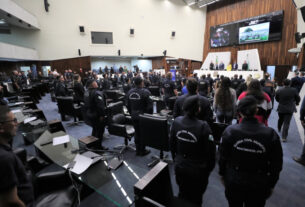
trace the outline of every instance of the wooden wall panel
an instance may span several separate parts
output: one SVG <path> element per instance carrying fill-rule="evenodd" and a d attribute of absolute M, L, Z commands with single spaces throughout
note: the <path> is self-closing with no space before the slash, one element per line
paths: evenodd
<path fill-rule="evenodd" d="M 51 61 L 51 66 L 52 70 L 56 69 L 59 73 L 64 73 L 64 70 L 71 69 L 72 71 L 79 72 L 80 67 L 81 68 L 85 71 L 91 70 L 91 60 L 90 56 L 86 56 L 88 57 L 84 57 L 65 59 Z"/>
<path fill-rule="evenodd" d="M 152 69 L 159 69 L 164 68 L 164 67 L 163 63 L 162 58 L 158 58 L 160 59 L 153 59 L 152 62 Z"/>
<path fill-rule="evenodd" d="M 288 50 L 297 46 L 295 40 L 294 35 L 297 30 L 297 13 L 292 1 L 290 0 L 226 0 L 224 1 L 213 4 L 207 8 L 206 27 L 204 39 L 204 43 L 203 62 L 209 52 L 216 52 L 231 51 L 231 63 L 237 60 L 237 51 L 257 48 L 261 59 L 262 68 L 265 69 L 267 65 L 297 65 L 295 54 L 288 53 Z M 236 47 L 232 47 L 210 48 L 210 27 L 222 24 L 257 16 L 280 10 L 284 10 L 284 19 L 282 33 L 282 40 L 278 41 L 262 43 L 240 45 Z"/>

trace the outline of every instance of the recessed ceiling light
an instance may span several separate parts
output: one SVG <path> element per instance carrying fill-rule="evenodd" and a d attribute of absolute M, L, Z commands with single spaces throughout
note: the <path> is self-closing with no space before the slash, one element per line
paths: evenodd
<path fill-rule="evenodd" d="M 0 19 L 0 24 L 6 24 L 6 21 L 4 19 Z"/>

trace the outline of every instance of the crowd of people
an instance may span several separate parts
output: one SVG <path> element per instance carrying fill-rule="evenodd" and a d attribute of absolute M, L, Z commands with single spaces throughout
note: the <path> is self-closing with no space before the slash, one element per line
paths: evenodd
<path fill-rule="evenodd" d="M 219 149 L 220 154 L 219 163 L 219 174 L 225 187 L 225 194 L 230 206 L 264 206 L 267 198 L 271 195 L 281 173 L 283 161 L 283 154 L 280 140 L 287 142 L 290 121 L 300 101 L 299 91 L 305 81 L 304 74 L 298 74 L 293 78 L 284 80 L 284 86 L 277 89 L 275 84 L 267 73 L 262 81 L 255 79 L 250 76 L 245 79 L 241 76 L 236 75 L 232 78 L 217 76 L 214 80 L 210 74 L 199 78 L 195 73 L 192 78 L 177 74 L 176 79 L 172 81 L 172 72 L 164 75 L 152 72 L 128 71 L 121 70 L 117 72 L 106 70 L 99 73 L 80 69 L 77 73 L 67 69 L 62 75 L 56 71 L 49 71 L 48 79 L 52 83 L 55 96 L 74 96 L 74 101 L 79 104 L 83 102 L 86 117 L 93 129 L 92 134 L 102 142 L 106 125 L 106 118 L 107 98 L 104 92 L 110 89 L 119 89 L 121 85 L 125 95 L 125 104 L 132 119 L 135 132 L 136 156 L 146 156 L 149 152 L 144 143 L 145 137 L 141 136 L 139 115 L 153 112 L 153 102 L 151 98 L 150 86 L 159 86 L 166 108 L 170 109 L 170 100 L 175 99 L 172 115 L 174 120 L 170 130 L 170 149 L 174 162 L 176 180 L 179 187 L 179 197 L 198 205 L 202 205 L 202 197 L 208 185 L 208 178 L 215 165 L 216 157 L 216 149 L 211 128 L 214 121 L 228 125 L 223 133 Z M 26 78 L 20 73 L 15 70 L 10 78 L 1 75 L 2 81 L 11 81 L 17 91 L 25 85 L 27 81 L 33 81 L 30 76 Z M 274 98 L 278 103 L 278 132 L 268 126 L 268 119 L 274 106 Z M 302 156 L 293 158 L 301 164 L 305 165 L 305 146 Z M 305 102 L 303 101 L 301 109 L 301 120 L 304 126 L 305 112 Z M 1 134 L 7 118 L 1 114 L 0 127 Z M 1 101 L 3 98 L 3 87 L 0 87 Z M 6 110 L 7 116 L 12 116 Z"/>

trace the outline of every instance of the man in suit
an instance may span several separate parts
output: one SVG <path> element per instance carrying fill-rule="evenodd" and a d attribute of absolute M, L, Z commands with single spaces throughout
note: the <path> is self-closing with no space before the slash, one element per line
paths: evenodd
<path fill-rule="evenodd" d="M 209 68 L 210 70 L 214 70 L 214 64 L 215 63 L 211 62 Z"/>
<path fill-rule="evenodd" d="M 297 72 L 295 72 L 295 78 L 294 76 L 291 80 L 291 87 L 295 88 L 295 90 L 296 88 L 298 92 L 300 92 L 302 85 L 302 80 L 298 75 L 300 74 Z"/>
<path fill-rule="evenodd" d="M 238 65 L 235 61 L 233 65 L 233 70 L 238 70 Z"/>
<path fill-rule="evenodd" d="M 225 66 L 223 62 L 221 61 L 219 65 L 219 70 L 224 70 Z"/>
<path fill-rule="evenodd" d="M 242 66 L 242 70 L 246 70 L 246 72 L 249 68 L 248 69 L 248 64 L 246 60 L 245 60 Z"/>
<path fill-rule="evenodd" d="M 284 87 L 278 90 L 276 93 L 275 99 L 279 102 L 278 109 L 277 109 L 279 117 L 278 122 L 278 131 L 280 132 L 282 128 L 282 141 L 285 142 L 287 141 L 288 132 L 291 119 L 294 112 L 296 112 L 296 105 L 298 105 L 300 101 L 300 97 L 297 90 L 295 88 L 291 87 L 290 86 L 291 81 L 289 79 L 285 79 L 287 80 L 284 80 Z"/>

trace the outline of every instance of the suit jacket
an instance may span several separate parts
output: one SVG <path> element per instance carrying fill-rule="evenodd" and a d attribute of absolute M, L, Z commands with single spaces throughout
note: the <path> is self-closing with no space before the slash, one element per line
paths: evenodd
<path fill-rule="evenodd" d="M 286 87 L 279 89 L 276 93 L 275 99 L 279 102 L 278 109 L 277 109 L 279 113 L 291 113 L 296 112 L 296 105 L 298 105 L 300 101 L 300 97 L 298 93 L 297 89 L 296 89 L 292 87 Z"/>

